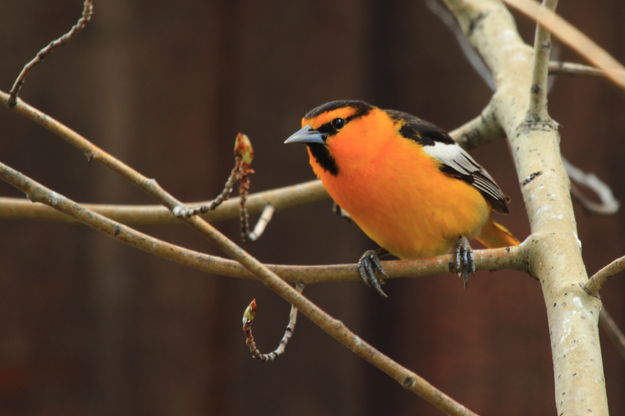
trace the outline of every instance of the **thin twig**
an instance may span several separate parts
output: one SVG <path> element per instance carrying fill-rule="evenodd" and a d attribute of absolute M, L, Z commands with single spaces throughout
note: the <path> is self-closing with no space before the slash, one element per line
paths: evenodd
<path fill-rule="evenodd" d="M 542 8 L 535 2 L 528 0 L 504 0 L 504 2 L 525 14 L 545 27 L 563 43 L 567 45 L 595 66 L 603 70 L 610 80 L 621 88 L 625 89 L 625 67 L 621 64 L 602 48 L 580 31 L 561 17 L 554 13 L 546 9 Z"/>
<path fill-rule="evenodd" d="M 271 204 L 267 204 L 264 208 L 255 226 L 252 231 L 246 231 L 244 235 L 244 241 L 253 242 L 257 240 L 264 232 L 267 226 L 271 220 L 275 212 L 275 208 Z M 242 229 L 242 233 L 244 232 Z"/>
<path fill-rule="evenodd" d="M 207 204 L 203 204 L 194 208 L 188 208 L 184 205 L 180 205 L 173 208 L 172 212 L 176 217 L 187 218 L 214 210 L 230 197 L 234 189 L 234 185 L 238 182 L 239 204 L 239 214 L 241 237 L 244 242 L 252 242 L 257 240 L 262 234 L 272 218 L 275 208 L 269 204 L 265 205 L 258 221 L 254 229 L 250 231 L 249 212 L 247 208 L 247 200 L 251 184 L 250 176 L 255 172 L 251 167 L 254 156 L 253 148 L 250 140 L 246 134 L 238 133 L 235 138 L 234 153 L 234 166 L 221 193 L 213 200 Z"/>
<path fill-rule="evenodd" d="M 535 33 L 532 78 L 532 82 L 530 90 L 530 98 L 528 112 L 528 117 L 535 121 L 549 122 L 550 118 L 548 114 L 547 107 L 548 77 L 548 65 L 551 52 L 551 34 L 546 28 L 540 25 L 536 25 Z M 558 0 L 543 0 L 542 7 L 547 10 L 554 11 L 558 5 Z"/>
<path fill-rule="evenodd" d="M 71 29 L 60 37 L 50 43 L 38 52 L 34 58 L 25 65 L 16 79 L 10 91 L 9 107 L 14 107 L 17 101 L 18 96 L 22 88 L 26 78 L 29 73 L 35 66 L 43 61 L 47 55 L 54 51 L 57 48 L 66 44 L 72 40 L 80 31 L 86 27 L 87 23 L 91 20 L 93 13 L 93 0 L 84 0 L 82 12 L 81 16 Z"/>
<path fill-rule="evenodd" d="M 619 211 L 620 203 L 615 197 L 609 186 L 592 173 L 586 173 L 572 164 L 567 160 L 563 158 L 563 163 L 568 174 L 571 179 L 571 194 L 588 212 L 601 215 L 612 215 Z M 577 184 L 589 189 L 599 198 L 600 202 L 596 202 L 587 197 L 581 188 Z"/>
<path fill-rule="evenodd" d="M 597 296 L 602 287 L 609 278 L 622 271 L 625 270 L 625 256 L 623 256 L 612 261 L 612 262 L 605 266 L 590 277 L 583 286 L 585 291 L 591 295 Z"/>
<path fill-rule="evenodd" d="M 246 336 L 246 344 L 250 350 L 252 357 L 262 362 L 271 362 L 284 353 L 287 345 L 294 332 L 297 318 L 298 311 L 296 307 L 291 305 L 289 316 L 289 320 L 282 337 L 276 349 L 268 353 L 262 353 L 257 347 L 253 333 L 252 328 L 256 313 L 257 304 L 254 298 L 245 309 L 242 320 L 242 329 Z M 305 285 L 301 282 L 296 282 L 295 289 L 301 294 Z"/>
<path fill-rule="evenodd" d="M 603 329 L 607 334 L 609 338 L 623 359 L 625 359 L 625 336 L 619 327 L 605 308 L 605 307 L 601 310 L 600 317 L 600 324 Z"/>
<path fill-rule="evenodd" d="M 604 70 L 591 66 L 583 64 L 578 63 L 555 61 L 551 61 L 549 64 L 549 70 L 550 74 L 557 75 L 585 76 L 589 76 L 607 78 L 607 74 Z M 621 75 L 625 76 L 625 72 Z"/>
<path fill-rule="evenodd" d="M 234 185 L 239 181 L 239 194 L 241 198 L 240 205 L 241 212 L 245 210 L 245 200 L 249 192 L 250 182 L 249 175 L 255 172 L 251 169 L 251 165 L 253 158 L 253 150 L 249 139 L 244 133 L 238 133 L 235 138 L 234 153 L 234 165 L 227 179 L 223 189 L 217 197 L 209 202 L 193 208 L 188 208 L 183 205 L 176 206 L 172 210 L 173 215 L 180 218 L 187 218 L 212 211 L 218 207 L 229 198 L 234 190 Z"/>

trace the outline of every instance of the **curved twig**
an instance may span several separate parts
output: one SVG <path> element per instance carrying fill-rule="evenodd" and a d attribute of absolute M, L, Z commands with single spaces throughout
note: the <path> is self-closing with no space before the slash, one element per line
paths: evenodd
<path fill-rule="evenodd" d="M 568 175 L 571 179 L 571 194 L 586 210 L 592 213 L 602 215 L 612 215 L 619 211 L 620 203 L 615 197 L 610 187 L 592 173 L 586 173 L 572 164 L 564 158 L 562 158 L 563 163 Z M 589 189 L 599 198 L 600 202 L 596 202 L 587 197 L 581 188 L 577 184 Z"/>
<path fill-rule="evenodd" d="M 35 66 L 43 61 L 45 57 L 59 47 L 66 44 L 74 38 L 81 30 L 85 28 L 88 22 L 90 21 L 93 14 L 93 0 L 84 0 L 82 14 L 78 21 L 73 25 L 71 29 L 60 37 L 50 43 L 39 51 L 34 58 L 25 65 L 14 82 L 14 83 L 10 91 L 9 107 L 14 107 L 17 101 L 18 96 L 22 88 L 26 78 L 29 73 Z"/>
<path fill-rule="evenodd" d="M 248 347 L 253 358 L 257 359 L 262 362 L 269 362 L 273 361 L 285 352 L 288 343 L 294 332 L 298 311 L 294 305 L 290 305 L 289 320 L 282 337 L 276 349 L 268 353 L 262 353 L 258 348 L 256 344 L 252 329 L 252 325 L 255 318 L 257 305 L 256 301 L 254 298 L 245 309 L 242 320 L 242 329 L 246 336 L 245 342 Z M 300 282 L 296 282 L 295 289 L 301 294 L 305 285 Z"/>

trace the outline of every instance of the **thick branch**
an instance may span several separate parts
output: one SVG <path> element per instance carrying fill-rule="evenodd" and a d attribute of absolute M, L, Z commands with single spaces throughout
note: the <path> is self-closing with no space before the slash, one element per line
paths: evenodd
<path fill-rule="evenodd" d="M 570 196 L 568 179 L 560 158 L 559 137 L 554 125 L 548 118 L 535 120 L 528 118 L 533 69 L 533 50 L 523 43 L 508 10 L 497 0 L 445 0 L 467 35 L 493 73 L 497 87 L 492 103 L 496 116 L 509 140 L 528 214 L 532 232 L 528 242 L 528 258 L 532 274 L 540 280 L 547 309 L 552 347 L 558 414 L 574 415 L 585 414 L 589 408 L 595 414 L 607 414 L 608 410 L 597 325 L 601 305 L 599 300 L 587 294 L 581 287 L 587 278 L 577 237 L 576 226 Z"/>

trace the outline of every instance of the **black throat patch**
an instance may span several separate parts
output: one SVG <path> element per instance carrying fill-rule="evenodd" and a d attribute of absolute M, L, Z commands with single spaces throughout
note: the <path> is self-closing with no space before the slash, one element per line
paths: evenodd
<path fill-rule="evenodd" d="M 307 145 L 315 159 L 320 166 L 331 174 L 335 176 L 337 175 L 339 171 L 335 159 L 331 156 L 329 151 L 325 145 L 318 143 L 312 143 Z"/>

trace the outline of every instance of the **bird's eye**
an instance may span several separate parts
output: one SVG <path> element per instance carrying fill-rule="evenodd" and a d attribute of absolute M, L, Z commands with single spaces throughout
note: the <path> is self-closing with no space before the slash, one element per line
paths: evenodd
<path fill-rule="evenodd" d="M 332 126 L 335 130 L 339 130 L 344 127 L 344 126 L 346 122 L 344 118 L 336 118 L 331 121 L 331 124 Z"/>

